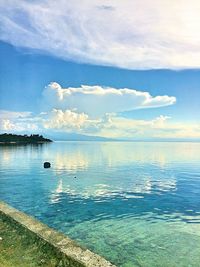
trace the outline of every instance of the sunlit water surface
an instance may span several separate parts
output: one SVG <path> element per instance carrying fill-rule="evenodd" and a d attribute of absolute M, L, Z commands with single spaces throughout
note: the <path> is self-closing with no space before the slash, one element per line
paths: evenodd
<path fill-rule="evenodd" d="M 82 245 L 103 256 L 118 266 L 129 267 L 136 266 L 161 267 L 186 266 L 200 266 L 200 143 L 165 143 L 85 142 L 56 142 L 51 144 L 34 146 L 0 146 L 0 198 L 17 208 L 30 214 L 52 227 L 67 234 Z M 43 169 L 43 161 L 50 161 L 53 166 L 49 169 Z"/>

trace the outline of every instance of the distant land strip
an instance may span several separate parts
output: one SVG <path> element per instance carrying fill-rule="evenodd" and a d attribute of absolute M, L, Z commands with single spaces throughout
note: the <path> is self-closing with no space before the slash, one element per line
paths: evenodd
<path fill-rule="evenodd" d="M 41 135 L 37 134 L 25 135 L 27 134 L 23 135 L 12 134 L 4 133 L 5 134 L 0 134 L 0 144 L 32 144 L 45 143 L 52 142 L 52 140 L 47 138 L 45 138 Z"/>

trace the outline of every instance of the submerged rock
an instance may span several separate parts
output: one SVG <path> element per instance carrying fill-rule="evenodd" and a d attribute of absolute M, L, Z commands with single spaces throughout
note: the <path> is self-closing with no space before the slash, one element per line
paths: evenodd
<path fill-rule="evenodd" d="M 51 166 L 50 162 L 44 162 L 44 168 L 50 168 Z"/>

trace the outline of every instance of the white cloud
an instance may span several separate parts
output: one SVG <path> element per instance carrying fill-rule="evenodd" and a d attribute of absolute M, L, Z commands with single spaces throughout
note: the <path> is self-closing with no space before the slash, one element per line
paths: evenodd
<path fill-rule="evenodd" d="M 72 111 L 70 110 L 64 110 L 64 111 L 56 109 L 53 109 L 50 113 L 48 117 L 44 122 L 43 124 L 45 128 L 56 129 L 63 129 L 71 131 L 75 131 L 80 130 L 83 125 L 85 124 L 88 119 L 88 115 L 87 115 L 83 113 L 80 114 Z"/>
<path fill-rule="evenodd" d="M 129 118 L 121 117 L 116 114 L 107 114 L 97 119 L 92 118 L 84 113 L 79 113 L 75 111 L 69 110 L 54 109 L 50 111 L 42 113 L 35 117 L 19 118 L 14 120 L 6 119 L 0 119 L 0 131 L 14 132 L 29 131 L 27 132 L 38 131 L 46 132 L 51 131 L 59 131 L 71 133 L 75 133 L 113 138 L 131 139 L 158 138 L 164 138 L 168 139 L 173 138 L 200 138 L 200 124 L 183 124 L 176 122 L 171 122 L 170 117 L 162 115 L 151 120 L 138 120 Z"/>
<path fill-rule="evenodd" d="M 15 122 L 11 120 L 7 119 L 0 119 L 0 131 L 14 132 L 19 131 L 31 131 L 38 130 L 38 125 L 34 123 L 29 123 L 29 121 L 28 120 L 23 122 L 18 121 L 18 120 Z"/>
<path fill-rule="evenodd" d="M 41 126 L 49 130 L 55 130 L 67 132 L 75 132 L 80 134 L 91 135 L 113 138 L 126 138 L 134 140 L 134 139 L 155 138 L 200 138 L 200 124 L 184 124 L 172 122 L 170 121 L 170 117 L 161 115 L 151 120 L 139 120 L 117 116 L 116 114 L 107 114 L 104 116 L 97 119 L 93 119 L 84 113 L 78 113 L 75 111 L 55 109 L 47 114 L 45 118 L 42 119 Z"/>
<path fill-rule="evenodd" d="M 160 129 L 165 127 L 165 121 L 170 118 L 167 116 L 161 116 L 150 121 L 128 119 L 118 114 L 127 111 L 145 108 L 155 108 L 174 104 L 177 101 L 175 97 L 166 95 L 153 97 L 149 93 L 126 88 L 120 89 L 107 87 L 82 85 L 81 87 L 73 88 L 62 88 L 57 82 L 52 82 L 44 89 L 41 101 L 41 107 L 45 112 L 40 113 L 41 123 L 46 129 L 52 129 L 63 130 L 69 132 L 76 132 L 91 135 L 97 135 L 107 137 L 134 137 L 139 135 L 145 137 L 151 131 Z"/>
<path fill-rule="evenodd" d="M 7 119 L 3 119 L 1 120 L 0 121 L 0 129 L 3 130 L 8 131 L 16 129 L 16 125 L 9 120 Z"/>
<path fill-rule="evenodd" d="M 106 118 L 108 119 L 101 120 L 98 124 L 98 127 L 96 127 L 96 131 L 97 131 L 99 135 L 106 137 L 117 138 L 123 137 L 124 138 L 128 138 L 137 139 L 154 137 L 155 134 L 159 135 L 156 137 L 162 137 L 163 132 L 167 125 L 166 122 L 169 118 L 168 116 L 162 116 L 162 115 L 154 119 L 150 120 L 139 120 L 128 118 L 126 118 L 108 114 Z M 87 129 L 90 130 L 90 128 Z"/>
<path fill-rule="evenodd" d="M 76 88 L 68 88 L 64 89 L 58 84 L 54 82 L 44 89 L 41 106 L 43 108 L 39 114 L 34 115 L 29 112 L 17 112 L 0 110 L 0 131 L 8 131 L 12 132 L 19 131 L 40 131 L 44 132 L 53 131 L 58 131 L 105 137 L 116 138 L 141 139 L 146 138 L 200 138 L 200 124 L 185 124 L 171 121 L 169 116 L 162 115 L 150 120 L 139 120 L 123 117 L 123 111 L 144 108 L 152 108 L 175 104 L 176 98 L 172 96 L 158 96 L 152 97 L 148 92 L 144 92 L 128 89 L 104 88 L 100 86 L 83 86 Z"/>
<path fill-rule="evenodd" d="M 200 68 L 200 62 L 197 58 L 200 58 L 200 33 L 199 29 L 200 21 L 200 2 L 197 0 L 181 0 L 177 1 L 167 0 L 158 1 L 150 0 L 97 0 L 93 1 L 89 0 L 77 0 L 69 1 L 61 0 L 55 1 L 47 0 L 45 1 L 5 0 L 0 1 L 0 20 L 1 26 L 0 39 L 11 43 L 15 45 L 42 50 L 46 52 L 65 59 L 101 65 L 115 66 L 124 68 L 133 69 L 166 68 Z"/>
<path fill-rule="evenodd" d="M 33 117 L 31 112 L 19 112 L 4 110 L 0 110 L 0 131 L 11 131 L 9 132 L 16 131 L 36 130 L 38 129 L 38 125 L 34 122 L 38 121 L 38 117 Z M 41 119 L 40 117 L 39 120 Z"/>
<path fill-rule="evenodd" d="M 169 116 L 165 116 L 161 115 L 151 120 L 139 120 L 128 118 L 126 118 L 108 114 L 103 120 L 103 118 L 98 122 L 95 121 L 94 123 L 90 122 L 84 130 L 84 133 L 89 134 L 97 135 L 105 137 L 116 138 L 141 139 L 146 138 L 159 138 L 163 139 L 178 138 L 200 138 L 200 124 L 196 124 L 192 123 L 188 124 L 175 122 L 171 122 Z"/>
<path fill-rule="evenodd" d="M 20 112 L 10 111 L 4 110 L 0 110 L 0 120 L 3 119 L 11 119 L 22 118 L 26 118 L 31 116 L 31 112 Z"/>
<path fill-rule="evenodd" d="M 107 113 L 114 113 L 126 111 L 143 108 L 161 107 L 174 104 L 176 102 L 176 98 L 172 96 L 159 96 L 153 97 L 147 92 L 143 92 L 126 88 L 122 89 L 108 88 L 104 88 L 100 86 L 83 86 L 76 88 L 72 88 L 70 87 L 65 89 L 61 87 L 58 83 L 53 82 L 46 87 L 43 93 L 42 107 L 47 109 L 51 109 L 55 107 L 58 109 L 63 109 L 76 110 L 81 113 L 83 112 L 93 117 L 98 117 L 106 114 Z"/>

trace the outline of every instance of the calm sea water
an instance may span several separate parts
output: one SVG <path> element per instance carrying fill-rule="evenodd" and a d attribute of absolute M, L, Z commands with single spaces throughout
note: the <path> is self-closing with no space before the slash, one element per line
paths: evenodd
<path fill-rule="evenodd" d="M 140 143 L 110 142 L 56 142 L 51 144 L 34 146 L 0 146 L 0 198 L 17 208 L 37 218 L 52 227 L 67 234 L 82 245 L 103 256 L 118 266 L 128 267 L 137 266 L 153 267 L 178 266 L 200 266 L 200 143 Z M 53 166 L 49 169 L 43 169 L 43 161 L 50 161 Z"/>

